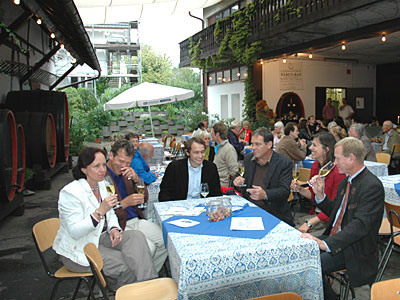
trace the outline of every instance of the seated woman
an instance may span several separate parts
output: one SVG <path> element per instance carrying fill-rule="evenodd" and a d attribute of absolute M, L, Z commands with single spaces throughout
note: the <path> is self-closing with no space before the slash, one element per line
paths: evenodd
<path fill-rule="evenodd" d="M 338 125 L 336 125 L 329 129 L 329 131 L 334 137 L 336 141 L 337 142 L 342 139 L 346 137 L 347 137 L 347 133 L 345 129 Z"/>
<path fill-rule="evenodd" d="M 206 148 L 205 156 L 205 160 L 209 160 L 207 161 L 213 162 L 215 155 L 215 151 L 214 146 L 210 146 L 210 142 L 211 138 L 209 133 L 206 131 L 197 131 L 193 133 L 192 137 L 198 137 L 202 139 L 205 143 L 207 147 Z"/>
<path fill-rule="evenodd" d="M 272 131 L 273 137 L 274 135 L 273 146 L 276 147 L 276 145 L 280 140 L 284 134 L 283 135 L 284 126 L 283 122 L 279 121 L 274 124 L 274 130 Z"/>
<path fill-rule="evenodd" d="M 251 142 L 252 131 L 250 128 L 250 123 L 248 120 L 244 120 L 246 121 L 243 121 L 243 127 L 240 131 L 238 137 L 240 141 L 244 141 L 248 146 Z"/>
<path fill-rule="evenodd" d="M 73 170 L 73 176 L 75 180 L 68 184 L 60 191 L 58 204 L 60 223 L 60 227 L 54 242 L 53 247 L 63 263 L 68 269 L 74 272 L 90 272 L 90 267 L 83 250 L 86 244 L 92 242 L 98 247 L 103 258 L 105 275 L 116 279 L 117 283 L 116 288 L 131 283 L 156 278 L 157 274 L 154 268 L 149 248 L 143 233 L 134 230 L 122 232 L 113 208 L 118 202 L 116 194 L 108 195 L 103 179 L 106 173 L 106 159 L 102 150 L 95 148 L 85 148 L 79 156 L 77 164 Z"/>
<path fill-rule="evenodd" d="M 310 178 L 318 175 L 320 168 L 330 161 L 334 163 L 334 148 L 336 141 L 332 134 L 328 133 L 321 133 L 314 136 L 310 149 L 312 154 L 312 158 L 316 160 L 312 165 L 310 174 Z M 336 195 L 339 183 L 346 177 L 345 174 L 339 174 L 337 167 L 335 166 L 331 172 L 325 177 L 325 193 L 330 199 L 334 199 Z M 321 211 L 318 215 L 310 219 L 300 226 L 298 230 L 305 233 L 311 228 L 322 221 L 326 223 L 329 221 L 329 217 L 322 212 Z M 313 201 L 315 196 L 311 187 L 303 188 L 294 179 L 291 184 L 291 190 L 297 190 L 304 197 Z"/>

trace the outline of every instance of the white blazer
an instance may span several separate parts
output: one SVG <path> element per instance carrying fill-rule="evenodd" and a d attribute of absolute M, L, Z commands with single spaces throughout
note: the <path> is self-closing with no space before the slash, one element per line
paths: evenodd
<path fill-rule="evenodd" d="M 90 266 L 84 254 L 83 248 L 88 243 L 92 242 L 98 247 L 100 235 L 104 226 L 105 219 L 103 218 L 95 228 L 90 215 L 101 205 L 93 193 L 86 179 L 79 179 L 72 182 L 67 185 L 60 191 L 58 204 L 60 224 L 60 228 L 54 241 L 53 248 L 56 252 L 83 266 Z M 106 213 L 107 223 L 107 231 L 109 232 L 112 227 L 120 228 L 117 218 L 112 208 Z M 99 182 L 99 189 L 102 200 L 108 196 L 104 182 Z"/>

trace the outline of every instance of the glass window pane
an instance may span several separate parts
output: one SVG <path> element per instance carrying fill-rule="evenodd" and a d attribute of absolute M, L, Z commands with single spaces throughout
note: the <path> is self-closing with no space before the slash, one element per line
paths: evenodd
<path fill-rule="evenodd" d="M 239 72 L 239 68 L 233 68 L 232 71 L 232 81 L 239 80 L 240 73 Z"/>
<path fill-rule="evenodd" d="M 230 82 L 231 80 L 230 70 L 228 70 L 224 71 L 223 83 L 224 82 Z"/>
<path fill-rule="evenodd" d="M 223 16 L 224 18 L 229 16 L 230 14 L 230 9 L 229 8 L 227 9 L 223 12 Z"/>
<path fill-rule="evenodd" d="M 247 78 L 248 76 L 247 68 L 246 66 L 242 66 L 241 68 L 240 66 L 240 79 L 243 80 Z"/>
<path fill-rule="evenodd" d="M 233 13 L 239 9 L 239 5 L 237 4 L 233 6 L 232 5 L 231 12 L 232 13 Z"/>
<path fill-rule="evenodd" d="M 209 73 L 208 76 L 208 81 L 209 85 L 214 85 L 215 83 L 215 73 Z"/>
<path fill-rule="evenodd" d="M 216 20 L 218 20 L 222 18 L 222 12 L 217 14 L 216 15 Z"/>
<path fill-rule="evenodd" d="M 217 72 L 217 83 L 222 83 L 222 80 L 223 76 L 222 72 Z"/>

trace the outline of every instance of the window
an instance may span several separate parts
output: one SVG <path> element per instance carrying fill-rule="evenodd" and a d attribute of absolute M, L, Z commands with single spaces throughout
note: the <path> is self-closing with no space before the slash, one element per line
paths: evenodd
<path fill-rule="evenodd" d="M 216 83 L 215 80 L 216 78 L 215 73 L 209 73 L 208 80 L 209 85 L 214 85 Z"/>
<path fill-rule="evenodd" d="M 241 68 L 240 66 L 240 78 L 241 80 L 245 80 L 248 76 L 248 71 L 246 66 L 242 66 Z"/>
<path fill-rule="evenodd" d="M 240 80 L 239 79 L 240 74 L 239 72 L 239 68 L 233 68 L 232 71 L 232 81 Z"/>
<path fill-rule="evenodd" d="M 222 82 L 223 77 L 222 72 L 217 72 L 217 83 L 222 83 L 223 81 Z"/>
<path fill-rule="evenodd" d="M 231 77 L 230 70 L 228 70 L 224 71 L 223 83 L 224 82 L 229 82 L 231 81 Z"/>
<path fill-rule="evenodd" d="M 243 1 L 237 2 L 235 3 L 221 11 L 207 18 L 208 24 L 207 22 L 208 26 L 209 26 L 215 23 L 220 19 L 225 18 L 232 14 L 238 10 L 242 8 L 246 5 L 246 0 L 241 0 Z"/>
<path fill-rule="evenodd" d="M 208 73 L 207 84 L 210 85 L 229 83 L 233 81 L 244 80 L 248 77 L 247 71 L 247 67 L 246 66 L 242 66 L 240 67 L 236 67 L 218 71 L 216 72 L 212 72 Z"/>

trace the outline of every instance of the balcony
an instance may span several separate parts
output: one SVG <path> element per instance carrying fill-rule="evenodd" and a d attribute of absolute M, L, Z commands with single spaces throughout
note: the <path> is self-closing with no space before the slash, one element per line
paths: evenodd
<path fill-rule="evenodd" d="M 381 32 L 391 32 L 400 30 L 400 10 L 397 1 L 384 0 L 380 1 L 374 0 L 293 0 L 290 7 L 286 4 L 288 0 L 265 0 L 264 3 L 257 2 L 255 12 L 250 19 L 250 27 L 251 33 L 248 43 L 260 41 L 263 49 L 259 58 L 267 59 L 293 53 L 332 46 L 345 41 L 351 41 L 365 39 L 375 36 Z M 192 36 L 192 40 L 195 45 L 200 41 L 201 59 L 216 55 L 221 42 L 214 37 L 214 31 L 216 24 L 214 24 Z M 191 41 L 187 39 L 180 43 L 180 67 L 190 66 L 192 60 L 189 52 Z M 234 14 L 219 22 L 222 29 L 222 38 L 231 27 L 232 29 Z M 301 14 L 293 13 L 293 8 L 301 8 Z"/>

